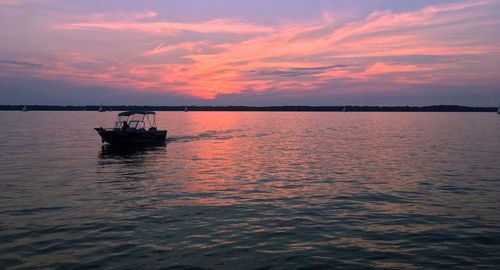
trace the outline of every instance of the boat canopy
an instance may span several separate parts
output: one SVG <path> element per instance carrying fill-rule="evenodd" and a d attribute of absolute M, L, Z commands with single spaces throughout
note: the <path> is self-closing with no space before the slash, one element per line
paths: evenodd
<path fill-rule="evenodd" d="M 153 114 L 151 115 L 155 115 L 156 113 L 152 111 L 124 111 L 126 112 L 122 112 L 117 115 L 120 116 L 129 116 L 137 114 L 148 115 Z"/>
<path fill-rule="evenodd" d="M 117 120 L 115 122 L 114 129 L 122 129 L 124 121 L 127 121 L 130 129 L 134 129 L 136 130 L 141 129 L 145 129 L 156 128 L 156 113 L 152 111 L 126 111 L 118 114 Z"/>

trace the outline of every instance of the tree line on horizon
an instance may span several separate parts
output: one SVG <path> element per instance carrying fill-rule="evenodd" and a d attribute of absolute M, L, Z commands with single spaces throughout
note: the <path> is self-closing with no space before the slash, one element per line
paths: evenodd
<path fill-rule="evenodd" d="M 121 111 L 146 110 L 147 111 L 236 111 L 297 111 L 322 112 L 338 112 L 342 111 L 353 112 L 442 112 L 496 112 L 498 108 L 492 107 L 474 107 L 455 105 L 442 105 L 420 106 L 197 106 L 193 105 L 189 106 L 143 106 L 122 105 L 118 106 L 104 106 L 104 110 Z M 27 105 L 28 110 L 35 111 L 98 111 L 100 106 L 98 105 L 79 106 L 75 105 Z M 0 105 L 0 111 L 21 111 L 25 105 Z"/>

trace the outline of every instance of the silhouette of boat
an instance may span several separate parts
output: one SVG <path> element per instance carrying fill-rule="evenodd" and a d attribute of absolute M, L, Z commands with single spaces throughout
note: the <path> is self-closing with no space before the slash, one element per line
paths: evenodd
<path fill-rule="evenodd" d="M 113 128 L 106 129 L 102 127 L 96 128 L 95 129 L 101 137 L 103 143 L 125 145 L 161 144 L 165 143 L 167 132 L 166 130 L 158 130 L 156 126 L 156 113 L 151 111 L 128 111 L 119 113 Z"/>
<path fill-rule="evenodd" d="M 101 101 L 101 103 L 98 110 L 100 112 L 105 112 L 104 107 L 103 109 L 103 104 Z"/>
<path fill-rule="evenodd" d="M 188 112 L 188 107 L 186 105 L 184 108 L 184 112 Z"/>
<path fill-rule="evenodd" d="M 342 111 L 345 112 L 346 112 L 346 107 L 344 106 Z"/>
<path fill-rule="evenodd" d="M 27 106 L 25 104 L 22 109 L 23 112 L 27 112 L 28 110 Z"/>

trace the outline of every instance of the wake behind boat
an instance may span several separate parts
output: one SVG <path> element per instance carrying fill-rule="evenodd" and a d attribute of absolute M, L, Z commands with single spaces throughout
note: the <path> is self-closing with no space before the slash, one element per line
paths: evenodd
<path fill-rule="evenodd" d="M 103 143 L 128 145 L 153 144 L 160 144 L 165 142 L 167 133 L 167 130 L 158 130 L 156 126 L 156 113 L 151 111 L 127 111 L 118 114 L 118 118 L 115 122 L 114 127 L 106 129 L 102 127 L 95 129 L 101 137 Z"/>

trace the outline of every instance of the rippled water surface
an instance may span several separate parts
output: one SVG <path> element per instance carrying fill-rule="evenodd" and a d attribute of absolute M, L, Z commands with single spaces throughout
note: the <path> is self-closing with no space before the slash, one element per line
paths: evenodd
<path fill-rule="evenodd" d="M 124 150 L 103 147 L 94 127 L 111 125 L 116 113 L 78 112 L 0 112 L 0 269 L 333 269 L 369 268 L 382 269 L 500 269 L 500 117 L 492 113 L 337 113 L 159 112 L 159 127 L 169 129 L 168 143 L 162 147 Z"/>

